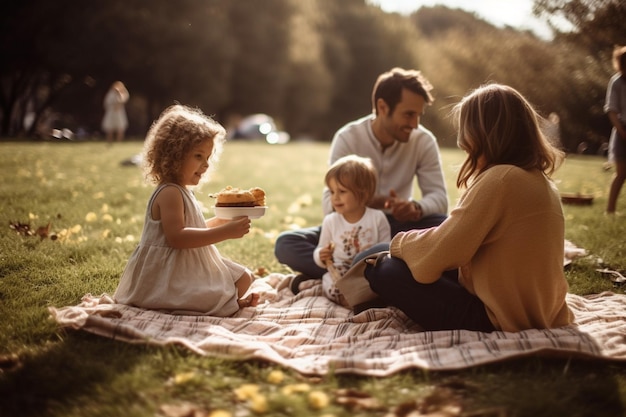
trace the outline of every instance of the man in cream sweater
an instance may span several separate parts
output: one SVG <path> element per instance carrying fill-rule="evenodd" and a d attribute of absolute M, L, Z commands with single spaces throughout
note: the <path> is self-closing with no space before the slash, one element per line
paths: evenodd
<path fill-rule="evenodd" d="M 372 96 L 373 113 L 347 124 L 335 134 L 330 148 L 329 166 L 343 156 L 352 154 L 370 158 L 378 174 L 377 193 L 368 206 L 384 211 L 390 224 L 392 236 L 400 231 L 429 228 L 440 224 L 446 217 L 448 209 L 448 199 L 439 150 L 435 136 L 420 124 L 420 120 L 427 106 L 433 103 L 432 87 L 419 71 L 395 68 L 380 75 L 374 86 Z M 299 283 L 304 280 L 321 278 L 325 270 L 316 265 L 313 259 L 313 252 L 318 243 L 321 227 L 284 232 L 278 237 L 275 248 L 275 254 L 278 260 L 300 273 L 292 283 L 292 290 L 297 293 Z M 332 211 L 329 190 L 325 189 L 323 195 L 323 209 L 325 215 Z M 420 191 L 419 200 L 413 199 L 415 179 Z"/>

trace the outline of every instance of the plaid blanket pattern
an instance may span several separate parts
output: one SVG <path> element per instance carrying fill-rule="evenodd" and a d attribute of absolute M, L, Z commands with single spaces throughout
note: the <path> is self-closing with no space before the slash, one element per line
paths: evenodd
<path fill-rule="evenodd" d="M 175 315 L 117 304 L 106 294 L 98 297 L 86 294 L 79 305 L 60 308 L 50 307 L 51 315 L 61 327 L 78 329 L 125 342 L 161 345 L 180 344 L 199 354 L 241 360 L 252 359 L 267 360 L 296 370 L 304 374 L 350 373 L 373 376 L 386 376 L 408 368 L 439 370 L 460 369 L 527 355 L 544 354 L 626 361 L 626 296 L 608 292 L 585 297 L 569 294 L 567 300 L 576 317 L 576 325 L 550 330 L 529 330 L 517 333 L 496 332 L 486 333 L 461 330 L 424 332 L 400 311 L 391 307 L 366 310 L 358 315 L 322 297 L 321 286 L 316 285 L 293 296 L 288 289 L 280 290 L 272 299 L 259 306 L 240 310 L 236 315 L 227 318 Z"/>

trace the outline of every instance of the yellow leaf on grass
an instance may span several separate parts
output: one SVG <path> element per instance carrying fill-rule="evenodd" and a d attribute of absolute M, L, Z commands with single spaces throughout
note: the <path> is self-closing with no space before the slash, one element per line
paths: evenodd
<path fill-rule="evenodd" d="M 233 390 L 238 400 L 243 401 L 250 399 L 259 393 L 260 387 L 256 384 L 244 384 L 237 388 Z"/>
<path fill-rule="evenodd" d="M 190 372 L 180 373 L 174 376 L 174 383 L 177 385 L 183 384 L 188 382 L 194 379 L 196 375 L 196 373 L 192 371 Z"/>
<path fill-rule="evenodd" d="M 326 393 L 319 391 L 311 391 L 308 396 L 308 402 L 310 407 L 317 410 L 327 407 L 330 401 Z"/>
<path fill-rule="evenodd" d="M 232 417 L 232 413 L 231 413 L 228 411 L 219 409 L 212 411 L 209 415 L 209 417 Z"/>
<path fill-rule="evenodd" d="M 297 393 L 301 393 L 310 391 L 310 387 L 308 384 L 304 383 L 300 383 L 298 384 L 292 384 L 284 386 L 281 390 L 283 394 L 287 395 L 291 395 Z"/>
<path fill-rule="evenodd" d="M 97 216 L 96 213 L 92 212 L 89 212 L 85 217 L 85 221 L 89 222 L 93 222 L 97 220 Z"/>
<path fill-rule="evenodd" d="M 273 384 L 280 384 L 284 379 L 284 374 L 282 371 L 278 370 L 273 370 L 268 374 L 267 378 L 267 382 Z"/>
<path fill-rule="evenodd" d="M 258 414 L 264 413 L 268 411 L 268 403 L 266 397 L 262 395 L 258 394 L 252 397 L 250 404 L 250 409 L 256 413 L 260 413 Z"/>

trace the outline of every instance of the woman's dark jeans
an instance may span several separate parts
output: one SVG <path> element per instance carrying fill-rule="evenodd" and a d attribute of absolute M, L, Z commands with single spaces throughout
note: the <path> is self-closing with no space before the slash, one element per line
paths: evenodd
<path fill-rule="evenodd" d="M 398 308 L 425 330 L 439 330 L 462 329 L 489 332 L 496 330 L 487 315 L 483 302 L 477 297 L 468 292 L 458 281 L 458 273 L 456 269 L 444 272 L 441 278 L 435 282 L 430 284 L 418 283 L 413 277 L 406 263 L 401 259 L 387 256 L 379 258 L 377 265 L 368 265 L 365 270 L 365 276 L 374 292 L 380 295 L 383 301 Z"/>

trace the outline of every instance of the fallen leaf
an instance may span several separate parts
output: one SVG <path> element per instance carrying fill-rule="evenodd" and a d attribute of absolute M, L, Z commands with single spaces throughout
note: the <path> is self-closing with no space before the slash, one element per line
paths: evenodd
<path fill-rule="evenodd" d="M 9 224 L 9 228 L 13 230 L 17 233 L 23 236 L 30 236 L 34 233 L 32 231 L 29 223 L 22 223 L 18 221 L 19 222 L 10 222 Z"/>
<path fill-rule="evenodd" d="M 255 394 L 250 400 L 250 409 L 254 412 L 260 414 L 266 413 L 268 410 L 268 404 L 267 400 L 265 396 L 260 394 Z"/>
<path fill-rule="evenodd" d="M 187 372 L 176 374 L 174 378 L 174 384 L 179 385 L 184 384 L 192 380 L 196 377 L 196 373 L 192 371 L 191 372 Z"/>
<path fill-rule="evenodd" d="M 51 223 L 49 222 L 46 226 L 42 226 L 38 227 L 35 233 L 35 235 L 39 236 L 41 240 L 42 240 L 48 237 L 50 235 L 49 234 Z"/>
<path fill-rule="evenodd" d="M 284 395 L 291 395 L 295 393 L 301 393 L 310 391 L 310 385 L 306 383 L 299 383 L 297 384 L 290 384 L 283 387 L 281 391 Z"/>
<path fill-rule="evenodd" d="M 284 379 L 284 373 L 280 370 L 273 370 L 268 374 L 267 378 L 267 382 L 276 385 L 281 383 Z"/>
<path fill-rule="evenodd" d="M 190 403 L 183 403 L 181 404 L 164 404 L 160 406 L 160 411 L 164 416 L 169 417 L 207 417 L 207 412 L 199 408 L 195 405 Z"/>
<path fill-rule="evenodd" d="M 346 406 L 350 411 L 379 410 L 384 409 L 377 399 L 366 393 L 351 389 L 341 389 L 336 391 L 336 402 L 341 405 Z"/>
<path fill-rule="evenodd" d="M 321 391 L 311 391 L 308 396 L 308 403 L 310 407 L 316 410 L 322 409 L 328 406 L 329 402 L 329 398 L 328 398 L 327 394 Z"/>
<path fill-rule="evenodd" d="M 244 401 L 250 399 L 256 395 L 258 395 L 260 389 L 259 385 L 255 384 L 244 384 L 239 387 L 233 390 L 236 396 L 239 401 Z"/>

